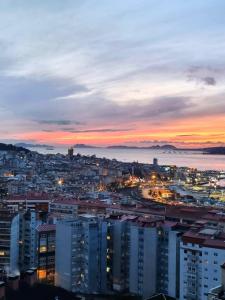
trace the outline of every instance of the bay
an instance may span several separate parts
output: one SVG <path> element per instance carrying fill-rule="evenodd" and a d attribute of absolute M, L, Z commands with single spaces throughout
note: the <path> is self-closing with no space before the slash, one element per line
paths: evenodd
<path fill-rule="evenodd" d="M 82 155 L 95 155 L 100 158 L 105 157 L 109 159 L 116 159 L 120 161 L 126 162 L 130 162 L 137 161 L 141 163 L 153 163 L 153 158 L 157 158 L 160 165 L 175 165 L 179 167 L 189 167 L 196 168 L 200 170 L 216 170 L 225 171 L 225 155 L 212 155 L 204 154 L 199 151 L 182 151 L 178 150 L 174 151 L 166 150 L 140 149 L 129 149 L 95 148 L 74 148 L 74 154 L 78 153 Z M 52 150 L 47 149 L 43 147 L 30 148 L 30 150 L 45 154 L 49 153 L 54 154 L 59 153 L 63 154 L 67 154 L 68 149 L 64 147 L 56 147 Z"/>

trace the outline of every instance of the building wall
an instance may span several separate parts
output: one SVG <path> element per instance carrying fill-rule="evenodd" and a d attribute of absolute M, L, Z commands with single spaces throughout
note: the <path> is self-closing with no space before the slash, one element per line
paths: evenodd
<path fill-rule="evenodd" d="M 145 298 L 152 296 L 156 291 L 156 278 L 157 256 L 157 233 L 156 228 L 146 228 L 133 225 L 132 224 L 130 232 L 130 263 L 129 282 L 129 286 L 130 292 L 139 295 L 143 296 Z"/>
<path fill-rule="evenodd" d="M 69 291 L 71 291 L 71 287 L 72 275 L 71 273 L 72 269 L 72 228 L 69 224 L 62 222 L 58 222 L 56 225 L 56 242 L 55 263 L 55 285 L 63 288 Z"/>
<path fill-rule="evenodd" d="M 220 267 L 225 261 L 225 249 L 210 248 L 206 247 L 202 247 L 197 244 L 193 244 L 189 243 L 187 244 L 181 243 L 180 254 L 180 300 L 185 299 L 206 300 L 209 290 L 218 285 L 219 285 L 221 276 Z"/>
<path fill-rule="evenodd" d="M 175 231 L 171 231 L 169 235 L 169 239 L 168 252 L 169 256 L 168 261 L 168 295 L 176 299 L 179 295 L 179 266 L 180 260 L 179 256 L 180 256 L 179 246 L 180 242 L 179 233 Z"/>
<path fill-rule="evenodd" d="M 55 281 L 57 286 L 60 286 L 70 291 L 85 293 L 105 293 L 107 288 L 107 267 L 106 263 L 107 249 L 107 223 L 90 216 L 91 217 L 81 217 L 73 220 L 59 221 L 56 227 L 56 274 Z"/>
<path fill-rule="evenodd" d="M 111 223 L 111 236 L 112 254 L 110 257 L 112 265 L 111 276 L 112 284 L 112 288 L 116 291 L 124 291 L 128 290 L 129 284 L 129 222 L 117 220 Z"/>
<path fill-rule="evenodd" d="M 55 274 L 55 230 L 50 230 L 52 229 L 40 231 L 42 230 L 37 230 L 37 248 L 38 252 L 37 256 L 38 279 L 43 282 L 50 284 L 54 284 L 55 278 L 54 280 Z"/>
<path fill-rule="evenodd" d="M 11 224 L 11 228 L 10 247 L 10 265 L 9 272 L 13 274 L 18 274 L 19 272 L 19 264 L 18 266 L 19 260 L 19 220 L 19 215 L 16 215 L 13 219 Z"/>

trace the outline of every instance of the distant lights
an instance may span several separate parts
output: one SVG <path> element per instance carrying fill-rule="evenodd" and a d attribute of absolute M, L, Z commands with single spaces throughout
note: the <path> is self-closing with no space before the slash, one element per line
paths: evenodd
<path fill-rule="evenodd" d="M 58 185 L 61 185 L 59 186 L 63 185 L 64 181 L 63 179 L 59 179 L 58 181 Z"/>

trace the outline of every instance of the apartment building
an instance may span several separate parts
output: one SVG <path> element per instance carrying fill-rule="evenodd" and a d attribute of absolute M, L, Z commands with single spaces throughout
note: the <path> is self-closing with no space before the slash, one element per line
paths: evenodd
<path fill-rule="evenodd" d="M 0 268 L 1 272 L 0 273 L 2 277 L 8 274 L 18 274 L 19 270 L 18 262 L 19 260 L 19 218 L 20 220 L 19 214 L 11 212 L 4 204 L 0 204 Z"/>
<path fill-rule="evenodd" d="M 75 219 L 61 220 L 56 225 L 56 269 L 55 284 L 69 291 L 80 293 L 105 293 L 107 290 L 107 273 L 111 272 L 107 264 L 107 222 L 89 214 L 79 216 Z"/>
<path fill-rule="evenodd" d="M 221 277 L 220 267 L 225 261 L 225 233 L 219 229 L 207 227 L 197 226 L 183 234 L 180 247 L 180 299 L 195 300 L 206 300 L 209 290 L 220 284 L 220 275 Z"/>
<path fill-rule="evenodd" d="M 55 270 L 55 243 L 56 225 L 54 224 L 40 224 L 36 229 L 37 235 L 36 240 L 37 238 L 37 273 L 39 281 L 41 281 L 50 284 L 54 284 Z"/>

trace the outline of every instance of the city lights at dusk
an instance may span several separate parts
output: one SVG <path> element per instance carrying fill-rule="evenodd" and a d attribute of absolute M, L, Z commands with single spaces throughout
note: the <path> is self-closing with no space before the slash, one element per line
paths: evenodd
<path fill-rule="evenodd" d="M 0 300 L 225 300 L 225 0 L 0 0 L 0 242 Z"/>

